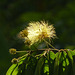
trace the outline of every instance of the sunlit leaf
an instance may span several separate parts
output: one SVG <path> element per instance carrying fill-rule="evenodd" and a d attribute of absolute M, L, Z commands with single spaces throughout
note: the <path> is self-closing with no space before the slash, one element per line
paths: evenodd
<path fill-rule="evenodd" d="M 70 53 L 71 51 L 72 56 L 75 56 L 75 50 L 71 50 Z"/>
<path fill-rule="evenodd" d="M 19 65 L 21 65 L 25 59 L 27 57 L 24 57 L 20 59 L 18 64 L 13 64 L 8 70 L 6 74 L 7 75 L 17 75 L 19 73 L 17 72 L 21 70 L 19 70 Z"/>
<path fill-rule="evenodd" d="M 68 55 L 71 60 L 71 61 L 73 65 L 73 58 L 71 53 L 70 50 L 67 50 Z"/>
<path fill-rule="evenodd" d="M 65 70 L 66 65 L 66 61 L 65 58 L 66 60 L 66 55 L 67 55 L 65 51 L 63 51 L 63 65 L 62 63 L 63 67 L 63 73 Z"/>
<path fill-rule="evenodd" d="M 73 50 L 73 55 L 75 55 L 75 50 Z"/>
<path fill-rule="evenodd" d="M 18 65 L 14 70 L 12 74 L 13 75 L 17 75 L 18 73 Z"/>
<path fill-rule="evenodd" d="M 17 64 L 13 64 L 8 70 L 6 74 L 7 75 L 11 75 L 13 71 L 14 71 L 17 66 Z"/>
<path fill-rule="evenodd" d="M 47 73 L 46 74 L 52 75 L 53 73 L 54 67 L 54 63 L 55 61 L 54 60 L 56 56 L 53 51 L 49 51 L 47 54 L 47 57 L 48 61 L 47 65 L 48 69 L 47 67 Z"/>
<path fill-rule="evenodd" d="M 49 75 L 49 69 L 48 60 L 45 60 L 44 70 L 44 74 Z"/>
<path fill-rule="evenodd" d="M 55 53 L 52 51 L 50 51 L 50 57 L 53 61 L 55 58 Z"/>

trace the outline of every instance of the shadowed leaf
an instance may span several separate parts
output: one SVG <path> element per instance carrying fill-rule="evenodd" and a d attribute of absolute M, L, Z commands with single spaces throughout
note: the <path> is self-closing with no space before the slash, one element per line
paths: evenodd
<path fill-rule="evenodd" d="M 33 75 L 41 75 L 41 70 L 44 63 L 44 58 L 45 60 L 44 56 L 40 58 L 38 62 L 36 67 L 35 74 Z"/>
<path fill-rule="evenodd" d="M 56 57 L 54 65 L 54 75 L 58 75 L 59 67 L 59 63 L 61 55 L 61 52 L 57 52 L 56 55 Z"/>

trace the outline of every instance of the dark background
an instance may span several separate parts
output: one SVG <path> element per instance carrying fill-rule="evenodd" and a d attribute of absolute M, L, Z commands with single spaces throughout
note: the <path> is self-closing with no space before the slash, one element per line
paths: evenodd
<path fill-rule="evenodd" d="M 22 40 L 21 39 L 19 40 L 17 36 L 17 35 L 21 30 L 25 28 L 25 24 L 26 25 L 31 21 L 42 21 L 40 20 L 48 21 L 50 25 L 51 24 L 54 24 L 55 29 L 56 27 L 56 32 L 58 39 L 55 39 L 52 44 L 57 48 L 69 48 L 73 50 L 74 48 L 75 50 L 75 0 L 0 0 L 0 75 L 5 75 L 6 72 L 9 67 L 10 67 L 11 63 L 11 59 L 16 56 L 12 55 L 10 55 L 9 52 L 9 48 L 15 48 L 19 50 L 25 49 L 25 46 Z"/>

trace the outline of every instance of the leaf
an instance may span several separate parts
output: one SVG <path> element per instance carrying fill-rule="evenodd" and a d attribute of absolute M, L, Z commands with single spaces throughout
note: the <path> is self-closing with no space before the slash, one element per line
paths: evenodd
<path fill-rule="evenodd" d="M 61 52 L 57 52 L 56 55 L 56 57 L 54 65 L 54 75 L 58 75 L 59 67 L 59 63 L 61 55 Z"/>
<path fill-rule="evenodd" d="M 24 72 L 25 70 L 25 74 L 23 75 L 33 75 L 34 73 L 37 61 L 37 59 L 35 57 L 31 56 L 30 57 L 30 58 L 26 64 L 25 68 Z"/>
<path fill-rule="evenodd" d="M 8 70 L 6 74 L 7 75 L 12 75 L 12 73 L 15 69 L 17 66 L 17 64 L 13 64 Z"/>
<path fill-rule="evenodd" d="M 38 60 L 38 62 L 36 67 L 35 74 L 33 75 L 41 75 L 41 70 L 44 63 L 44 58 L 45 60 L 44 56 L 42 57 Z"/>
<path fill-rule="evenodd" d="M 68 54 L 68 56 L 71 60 L 71 61 L 73 65 L 73 58 L 71 53 L 70 50 L 66 50 Z"/>
<path fill-rule="evenodd" d="M 49 75 L 49 69 L 48 60 L 45 60 L 44 70 L 44 74 Z"/>
<path fill-rule="evenodd" d="M 71 63 L 69 63 L 69 60 L 70 59 L 66 58 L 66 64 L 67 66 Z"/>
<path fill-rule="evenodd" d="M 75 50 L 71 50 L 70 53 L 71 51 L 72 56 L 75 56 Z"/>
<path fill-rule="evenodd" d="M 64 52 L 63 50 L 63 55 L 65 59 L 67 54 L 65 51 Z"/>
<path fill-rule="evenodd" d="M 22 58 L 20 63 L 19 64 L 18 69 L 19 71 L 17 75 L 22 75 L 20 74 L 24 75 L 25 73 L 25 69 L 26 65 L 28 62 L 30 58 L 28 54 L 25 58 Z"/>
<path fill-rule="evenodd" d="M 67 54 L 64 50 L 63 52 L 63 61 L 62 66 L 63 70 L 62 68 L 63 72 L 62 75 L 67 75 L 68 73 L 68 69 L 69 61 L 67 57 Z"/>
<path fill-rule="evenodd" d="M 66 66 L 66 61 L 65 58 L 66 60 L 66 55 L 67 55 L 65 51 L 63 51 L 63 61 L 62 65 L 63 71 L 64 73 Z"/>
<path fill-rule="evenodd" d="M 47 69 L 47 75 L 50 74 L 48 75 L 52 75 L 54 71 L 53 72 L 54 68 L 54 60 L 56 56 L 53 51 L 49 51 L 47 54 L 47 58 L 48 62 L 46 66 L 46 67 L 50 67 L 48 68 Z"/>
<path fill-rule="evenodd" d="M 75 57 L 75 50 L 73 50 L 73 54 Z"/>
<path fill-rule="evenodd" d="M 13 64 L 8 70 L 6 74 L 7 75 L 17 75 L 19 71 L 19 65 L 21 65 L 26 58 L 25 56 L 24 58 L 22 58 L 20 59 L 18 64 Z"/>
<path fill-rule="evenodd" d="M 54 52 L 52 51 L 50 51 L 50 57 L 53 61 L 55 58 L 56 57 Z"/>
<path fill-rule="evenodd" d="M 27 58 L 25 57 L 21 59 L 20 60 L 20 61 L 17 65 L 17 66 L 12 73 L 12 75 L 17 75 L 20 70 L 20 69 L 22 66 L 21 63 L 22 65 L 23 61 Z M 19 67 L 20 65 L 21 65 L 21 67 Z"/>
<path fill-rule="evenodd" d="M 14 70 L 12 74 L 13 75 L 17 75 L 18 73 L 18 65 Z"/>
<path fill-rule="evenodd" d="M 66 50 L 68 55 L 68 59 L 70 64 L 69 65 L 69 74 L 72 75 L 73 75 L 73 58 L 72 54 L 70 50 Z"/>

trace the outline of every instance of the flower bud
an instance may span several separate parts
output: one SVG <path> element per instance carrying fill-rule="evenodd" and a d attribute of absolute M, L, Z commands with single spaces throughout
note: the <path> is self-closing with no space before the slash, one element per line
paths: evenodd
<path fill-rule="evenodd" d="M 9 48 L 9 53 L 12 54 L 16 54 L 16 49 L 12 48 L 10 50 Z"/>
<path fill-rule="evenodd" d="M 22 38 L 27 37 L 28 33 L 29 32 L 25 29 L 26 30 L 22 30 L 19 34 L 20 37 Z"/>
<path fill-rule="evenodd" d="M 17 64 L 19 62 L 18 59 L 14 58 L 13 58 L 11 62 L 14 64 Z"/>
<path fill-rule="evenodd" d="M 31 43 L 31 41 L 27 39 L 24 43 L 29 46 Z"/>

